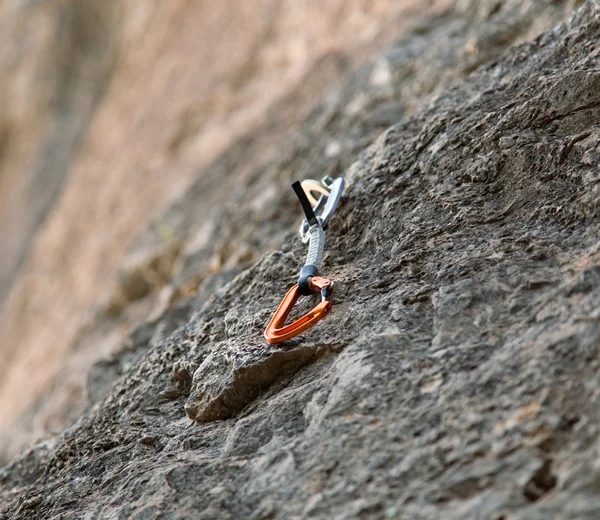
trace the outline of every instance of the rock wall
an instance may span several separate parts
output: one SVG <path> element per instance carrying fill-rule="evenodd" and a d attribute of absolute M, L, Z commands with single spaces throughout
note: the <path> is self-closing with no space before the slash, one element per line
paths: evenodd
<path fill-rule="evenodd" d="M 122 264 L 118 280 L 93 324 L 80 335 L 79 352 L 144 311 L 154 319 L 138 327 L 121 348 L 93 368 L 86 383 L 91 405 L 73 426 L 26 451 L 0 471 L 2 514 L 9 518 L 493 518 L 597 518 L 600 511 L 596 462 L 600 424 L 597 408 L 600 282 L 600 207 L 598 203 L 600 2 L 590 0 L 567 18 L 575 3 L 515 2 L 466 2 L 412 27 L 399 41 L 315 105 L 298 127 L 269 148 L 279 127 L 265 124 L 229 146 L 133 245 Z M 318 177 L 323 172 L 347 177 L 348 191 L 328 233 L 323 272 L 337 282 L 332 315 L 298 339 L 271 347 L 262 340 L 262 330 L 302 263 L 305 250 L 294 232 L 300 215 L 288 184 L 293 178 Z"/>
<path fill-rule="evenodd" d="M 321 2 L 285 2 L 270 0 L 248 2 L 128 1 L 99 2 L 82 0 L 34 2 L 11 0 L 0 5 L 0 144 L 2 160 L 0 179 L 0 305 L 0 358 L 0 461 L 48 431 L 58 432 L 78 416 L 86 405 L 85 375 L 95 360 L 104 358 L 121 345 L 133 327 L 152 315 L 153 305 L 139 300 L 150 289 L 133 276 L 119 275 L 121 265 L 126 272 L 131 261 L 122 259 L 133 239 L 156 221 L 163 237 L 173 237 L 158 216 L 195 178 L 206 176 L 201 166 L 209 164 L 233 141 L 256 126 L 270 126 L 271 141 L 258 152 L 266 157 L 283 144 L 282 136 L 329 87 L 395 37 L 424 7 L 418 2 L 331 1 L 325 9 Z M 154 269 L 144 269 L 157 286 L 163 284 L 180 245 L 174 242 L 171 255 Z M 219 204 L 219 178 L 212 178 L 216 194 L 205 193 L 211 204 Z M 126 307 L 129 315 L 117 321 L 113 320 Z M 447 2 L 439 1 L 431 9 L 440 10 Z"/>

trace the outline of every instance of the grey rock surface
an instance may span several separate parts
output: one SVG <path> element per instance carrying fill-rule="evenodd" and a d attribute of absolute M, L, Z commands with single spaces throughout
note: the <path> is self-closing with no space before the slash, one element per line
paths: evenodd
<path fill-rule="evenodd" d="M 589 0 L 562 24 L 532 40 L 516 44 L 500 57 L 500 49 L 520 40 L 541 12 L 558 8 L 554 3 L 481 2 L 472 22 L 480 37 L 452 36 L 467 22 L 439 21 L 428 34 L 418 30 L 317 105 L 285 151 L 248 171 L 223 208 L 193 205 L 194 189 L 164 217 L 180 235 L 204 232 L 194 252 L 180 258 L 173 285 L 186 278 L 185 268 L 219 251 L 230 274 L 203 277 L 203 289 L 136 331 L 117 359 L 88 380 L 94 406 L 63 434 L 35 446 L 0 471 L 0 518 L 260 518 L 531 519 L 600 517 L 598 384 L 600 319 L 600 206 L 598 202 L 600 141 L 600 2 Z M 262 330 L 302 264 L 305 251 L 294 232 L 300 215 L 292 194 L 275 188 L 296 177 L 318 177 L 323 173 L 344 174 L 349 188 L 327 235 L 323 273 L 336 281 L 332 314 L 304 335 L 273 347 L 263 342 Z M 462 69 L 465 76 L 416 107 L 403 89 L 423 88 L 409 65 L 431 56 L 448 61 L 447 70 Z M 260 140 L 259 136 L 233 148 L 213 168 L 231 171 Z M 209 211 L 219 212 L 213 231 L 205 227 Z M 474 49 L 472 62 L 456 51 Z"/>

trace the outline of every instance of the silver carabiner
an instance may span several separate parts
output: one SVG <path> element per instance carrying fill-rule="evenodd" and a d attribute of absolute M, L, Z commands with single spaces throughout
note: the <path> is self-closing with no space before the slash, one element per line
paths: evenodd
<path fill-rule="evenodd" d="M 307 194 L 311 191 L 311 187 L 316 191 L 323 193 L 321 186 L 328 192 L 328 195 L 322 194 L 313 210 L 316 213 L 322 210 L 322 212 L 317 218 L 322 228 L 326 230 L 331 219 L 336 210 L 340 200 L 344 192 L 345 182 L 342 176 L 334 180 L 328 176 L 322 179 L 320 187 L 316 181 L 308 180 L 301 183 L 302 187 Z M 307 219 L 304 219 L 300 227 L 299 231 L 304 243 L 308 240 L 308 232 L 310 227 Z M 310 197 L 314 200 L 314 197 Z"/>

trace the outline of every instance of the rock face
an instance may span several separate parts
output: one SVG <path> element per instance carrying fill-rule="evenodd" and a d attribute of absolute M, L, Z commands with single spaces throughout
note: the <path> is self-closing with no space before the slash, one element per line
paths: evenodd
<path fill-rule="evenodd" d="M 535 38 L 531 34 L 577 5 L 540 2 L 465 2 L 409 34 L 317 104 L 279 152 L 266 158 L 260 153 L 273 131 L 267 125 L 230 147 L 131 249 L 120 278 L 121 293 L 147 294 L 155 306 L 155 319 L 138 327 L 120 351 L 94 368 L 87 380 L 92 405 L 73 426 L 26 451 L 0 471 L 1 515 L 7 518 L 489 518 L 496 519 L 599 518 L 598 458 L 600 425 L 598 402 L 600 271 L 600 175 L 597 162 L 600 156 L 600 1 L 588 1 L 561 24 Z M 300 214 L 288 184 L 293 178 L 317 177 L 324 173 L 345 174 L 348 190 L 328 232 L 323 273 L 336 281 L 332 315 L 300 337 L 272 347 L 262 340 L 263 328 L 296 274 L 306 251 L 294 233 Z M 139 265 L 168 273 L 159 293 Z M 119 321 L 128 310 L 116 296 L 105 309 Z"/>
<path fill-rule="evenodd" d="M 245 153 L 246 165 L 253 169 L 284 145 L 289 127 L 295 128 L 310 106 L 332 85 L 398 35 L 426 7 L 419 2 L 347 0 L 284 2 L 277 0 L 201 2 L 148 0 L 143 2 L 79 0 L 44 1 L 3 0 L 0 10 L 0 281 L 0 461 L 4 461 L 34 439 L 51 431 L 58 432 L 77 417 L 86 405 L 85 376 L 93 362 L 111 355 L 137 324 L 160 315 L 154 301 L 185 244 L 158 216 L 198 177 L 205 178 L 203 198 L 196 198 L 195 205 L 222 204 L 231 193 L 217 178 L 206 178 L 204 170 L 230 143 L 257 126 L 268 127 L 253 164 Z M 143 247 L 122 260 L 132 240 L 151 225 L 158 233 L 163 249 L 157 259 Z M 431 7 L 436 13 L 450 1 L 439 0 Z M 210 263 L 210 272 L 220 271 L 218 264 Z M 252 258 L 240 251 L 246 263 Z"/>

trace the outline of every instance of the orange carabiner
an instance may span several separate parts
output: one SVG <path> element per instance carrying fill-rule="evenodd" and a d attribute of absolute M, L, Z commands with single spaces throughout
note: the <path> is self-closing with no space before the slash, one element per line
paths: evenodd
<path fill-rule="evenodd" d="M 278 343 L 292 338 L 306 330 L 322 319 L 331 309 L 331 303 L 329 299 L 333 286 L 331 281 L 321 277 L 315 276 L 310 278 L 311 289 L 315 292 L 320 290 L 322 298 L 321 302 L 309 312 L 291 324 L 285 326 L 285 322 L 300 296 L 298 284 L 294 285 L 288 292 L 275 312 L 266 329 L 264 335 L 269 343 Z"/>

